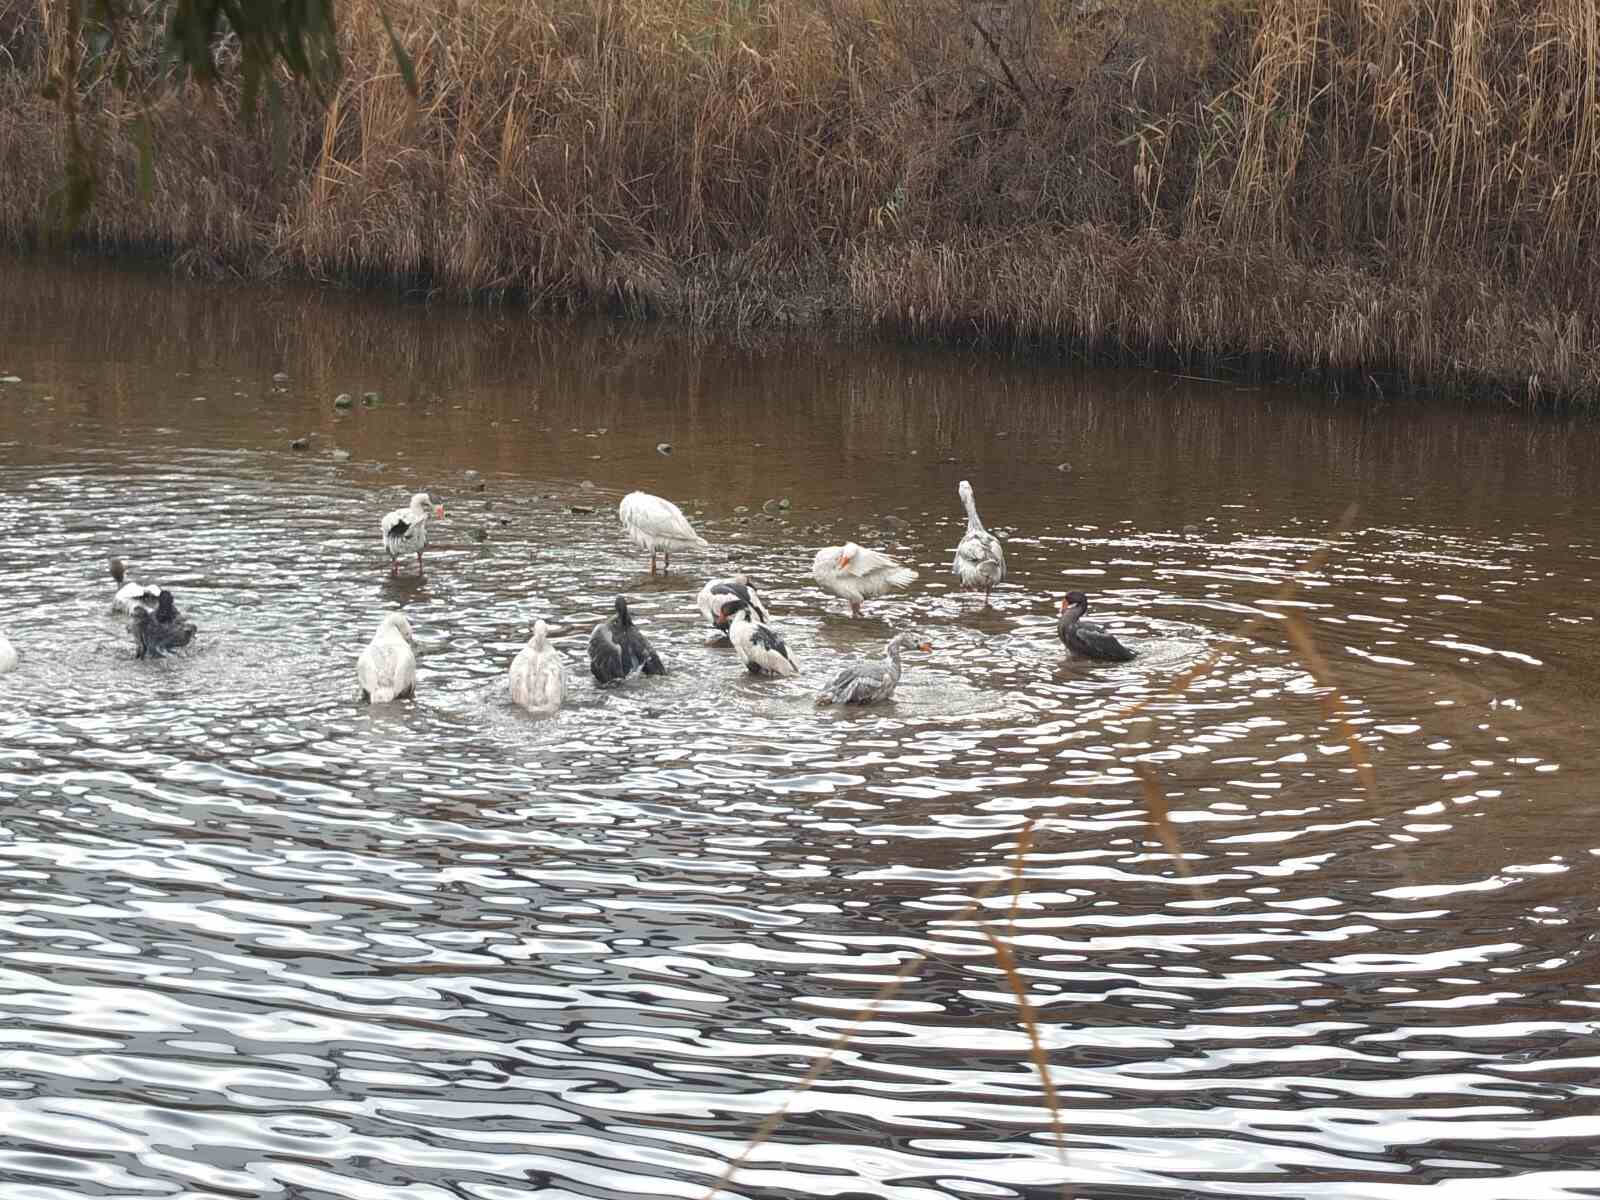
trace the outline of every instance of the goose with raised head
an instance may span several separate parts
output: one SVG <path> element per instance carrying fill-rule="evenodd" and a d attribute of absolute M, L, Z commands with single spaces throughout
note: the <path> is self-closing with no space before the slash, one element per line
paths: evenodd
<path fill-rule="evenodd" d="M 373 703 L 385 703 L 414 696 L 416 673 L 413 633 L 408 620 L 403 613 L 393 612 L 384 617 L 371 641 L 358 657 L 357 678 L 364 696 Z"/>
<path fill-rule="evenodd" d="M 591 671 L 597 682 L 603 685 L 623 681 L 641 672 L 647 675 L 665 675 L 666 669 L 646 637 L 632 621 L 625 595 L 615 597 L 615 616 L 597 624 L 592 631 L 588 646 Z"/>
<path fill-rule="evenodd" d="M 1082 620 L 1089 607 L 1088 597 L 1083 591 L 1070 591 L 1063 599 L 1058 620 L 1058 635 L 1069 652 L 1093 659 L 1118 662 L 1132 660 L 1134 653 L 1117 640 L 1115 636 L 1095 623 Z"/>
<path fill-rule="evenodd" d="M 740 599 L 726 610 L 730 613 L 729 638 L 738 656 L 753 675 L 792 676 L 799 672 L 798 666 L 778 632 L 769 624 L 758 616 L 750 604 Z"/>
<path fill-rule="evenodd" d="M 159 603 L 160 588 L 128 580 L 126 565 L 120 557 L 112 557 L 109 563 L 110 574 L 118 587 L 112 601 L 112 613 L 132 613 L 135 604 L 153 606 Z"/>
<path fill-rule="evenodd" d="M 977 511 L 972 487 L 968 481 L 961 480 L 958 487 L 958 493 L 965 507 L 967 516 L 967 529 L 956 550 L 952 570 L 966 588 L 982 587 L 984 592 L 984 604 L 988 606 L 991 589 L 1005 578 L 1005 567 L 1003 549 L 999 541 L 984 528 Z"/>
<path fill-rule="evenodd" d="M 823 590 L 844 599 L 849 603 L 852 616 L 861 616 L 861 605 L 865 600 L 883 595 L 893 589 L 903 589 L 917 578 L 917 573 L 878 551 L 863 548 L 852 541 L 841 546 L 827 547 L 818 552 L 813 563 L 812 576 Z"/>
<path fill-rule="evenodd" d="M 884 701 L 893 696 L 902 675 L 901 651 L 908 648 L 930 653 L 932 646 L 926 635 L 903 631 L 889 641 L 882 658 L 851 664 L 836 674 L 816 700 L 819 706 L 835 703 L 846 704 L 869 704 Z"/>
<path fill-rule="evenodd" d="M 511 664 L 509 675 L 510 696 L 513 702 L 536 715 L 551 715 L 560 708 L 566 691 L 566 675 L 562 656 L 548 641 L 546 621 L 539 619 L 535 623 L 532 635 Z"/>
<path fill-rule="evenodd" d="M 391 576 L 398 572 L 399 559 L 405 554 L 415 553 L 418 576 L 422 574 L 422 552 L 428 540 L 428 527 L 430 519 L 441 519 L 445 516 L 442 504 L 434 504 L 428 493 L 417 493 L 412 496 L 408 507 L 390 511 L 381 518 L 380 526 L 384 547 L 391 560 Z"/>
<path fill-rule="evenodd" d="M 694 529 L 676 504 L 661 497 L 635 490 L 624 497 L 618 507 L 619 518 L 625 533 L 635 545 L 651 553 L 651 573 L 656 574 L 656 557 L 658 552 L 665 554 L 664 570 L 670 570 L 670 556 L 673 551 L 709 548 L 709 544 Z"/>

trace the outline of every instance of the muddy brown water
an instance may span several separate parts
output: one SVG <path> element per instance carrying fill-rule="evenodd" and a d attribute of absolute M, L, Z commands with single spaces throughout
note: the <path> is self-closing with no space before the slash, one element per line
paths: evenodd
<path fill-rule="evenodd" d="M 0 1195 L 23 1200 L 89 1196 L 435 1198 L 701 1196 L 871 997 L 922 955 L 737 1178 L 729 1194 L 750 1197 L 1232 1197 L 1579 1197 L 1598 1187 L 1596 596 L 1600 435 L 1584 423 L 1366 401 L 906 349 L 691 340 L 670 331 L 404 306 L 311 290 L 229 288 L 74 263 L 0 261 L 0 399 L 0 625 L 23 659 L 0 683 Z M 708 571 L 751 571 L 804 670 L 798 680 L 753 681 L 699 629 L 692 597 Z M 165 661 L 135 662 L 103 566 L 112 552 L 173 589 L 201 630 L 195 646 Z M 852 538 L 896 553 L 922 577 L 854 622 L 808 579 L 814 550 Z M 935 643 L 881 710 L 818 711 L 810 698 L 831 669 L 913 626 Z M 654 579 L 616 529 L 615 502 L 635 486 L 678 499 L 713 546 Z M 586 676 L 582 644 L 621 590 L 671 672 L 604 693 Z M 358 701 L 353 664 L 384 610 L 407 611 L 421 646 L 416 701 L 374 708 Z M 569 663 L 569 706 L 540 722 L 509 705 L 504 672 L 536 616 L 546 618 Z M 987 612 L 949 576 L 966 477 L 1011 570 Z M 420 487 L 446 504 L 421 577 L 389 579 L 375 523 Z M 1071 586 L 1140 654 L 1113 667 L 1064 660 L 1052 619 Z M 1065 1162 L 989 932 L 1015 952 L 1064 1111 Z M 1342 697 L 1331 702 L 1283 633 L 1289 605 L 1309 620 Z M 1136 767 L 1164 792 L 1189 874 L 1182 875 L 1148 819 Z M 1358 517 L 1287 605 L 1268 603 L 1355 504 Z M 1335 718 L 1347 720 L 1376 768 L 1368 787 Z M 1033 840 L 1011 913 L 1011 860 L 1028 821 Z M 1182 696 L 1172 682 L 1214 651 L 1217 662 Z"/>

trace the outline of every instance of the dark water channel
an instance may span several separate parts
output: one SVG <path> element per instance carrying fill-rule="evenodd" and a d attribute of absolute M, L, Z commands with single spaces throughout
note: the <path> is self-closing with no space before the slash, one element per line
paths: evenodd
<path fill-rule="evenodd" d="M 697 344 L 652 328 L 557 325 L 306 292 L 228 289 L 55 263 L 1 264 L 0 501 L 0 625 L 23 659 L 0 683 L 0 1196 L 12 1200 L 116 1196 L 319 1200 L 700 1197 L 863 1005 L 908 961 L 924 956 L 739 1175 L 729 1194 L 749 1197 L 1199 1197 L 1600 1196 L 1596 577 L 1600 572 L 1600 434 L 1581 424 L 1315 398 L 1178 379 L 883 349 Z M 756 576 L 804 671 L 798 680 L 753 681 L 699 629 L 692 594 L 709 572 L 738 565 Z M 194 647 L 166 661 L 135 662 L 104 568 L 112 552 L 172 587 L 201 630 Z M 808 578 L 814 550 L 850 538 L 891 551 L 923 576 L 854 622 Z M 832 668 L 914 625 L 934 640 L 889 707 L 817 711 L 810 697 Z M 616 530 L 615 502 L 635 486 L 679 500 L 714 547 L 655 581 Z M 1376 776 L 1369 787 L 1271 600 L 1357 502 L 1357 522 L 1290 602 L 1310 621 Z M 601 694 L 584 670 L 583 641 L 621 589 L 672 673 Z M 416 702 L 372 709 L 358 702 L 353 663 L 384 610 L 407 611 L 420 645 Z M 504 671 L 539 616 L 569 658 L 570 705 L 542 722 L 508 704 Z M 948 576 L 966 477 L 1012 572 L 987 613 Z M 389 580 L 375 522 L 422 487 L 446 504 L 422 579 Z M 1066 588 L 1080 586 L 1140 657 L 1113 667 L 1064 661 L 1052 620 Z M 1064 1166 L 1018 1014 L 987 932 L 1014 952 L 1065 1112 Z M 1190 874 L 1181 875 L 1145 810 L 1141 764 L 1165 794 Z M 1010 864 L 1027 821 L 1034 837 L 1011 915 Z M 1169 685 L 1214 650 L 1217 663 L 1183 696 Z"/>

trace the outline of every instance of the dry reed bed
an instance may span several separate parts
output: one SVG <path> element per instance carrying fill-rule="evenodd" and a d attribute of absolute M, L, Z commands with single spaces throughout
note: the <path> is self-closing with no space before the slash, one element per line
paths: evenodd
<path fill-rule="evenodd" d="M 720 324 L 812 323 L 1262 372 L 1300 369 L 1365 386 L 1403 384 L 1548 402 L 1600 400 L 1593 278 L 1600 197 L 1600 0 L 1260 0 L 1102 0 L 973 4 L 965 0 L 489 0 L 390 4 L 421 85 L 413 104 L 389 55 L 374 0 L 346 0 L 344 80 L 325 109 L 297 93 L 241 131 L 233 100 L 160 83 L 154 27 L 128 26 L 114 49 L 140 88 L 118 93 L 92 57 L 79 91 L 102 180 L 83 238 L 99 246 L 156 250 L 195 270 L 281 273 L 522 300 L 541 308 L 606 308 Z M 63 51 L 49 0 L 0 0 L 0 138 L 0 239 L 33 242 L 64 164 L 60 111 L 37 92 Z M 141 115 L 148 114 L 157 147 L 146 198 L 140 185 Z"/>

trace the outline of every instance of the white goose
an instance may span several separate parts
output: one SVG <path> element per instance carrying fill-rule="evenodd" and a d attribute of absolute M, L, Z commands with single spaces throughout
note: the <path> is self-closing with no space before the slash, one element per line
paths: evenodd
<path fill-rule="evenodd" d="M 813 577 L 822 589 L 849 602 L 852 616 L 860 616 L 862 601 L 882 595 L 893 589 L 905 588 L 918 577 L 916 571 L 905 567 L 878 551 L 863 548 L 852 542 L 839 546 L 823 548 L 815 557 L 812 570 Z"/>
<path fill-rule="evenodd" d="M 989 603 L 990 590 L 1005 577 L 1004 552 L 999 541 L 984 528 L 978 515 L 972 487 L 968 481 L 961 480 L 958 487 L 958 493 L 965 506 L 967 515 L 967 529 L 956 550 L 952 570 L 966 588 L 984 587 L 984 605 Z"/>
<path fill-rule="evenodd" d="M 383 618 L 372 640 L 359 656 L 357 666 L 357 677 L 365 697 L 374 703 L 386 703 L 414 695 L 416 664 L 413 651 L 414 641 L 410 625 L 403 613 L 393 612 Z"/>
<path fill-rule="evenodd" d="M 665 553 L 665 569 L 670 571 L 670 554 L 675 550 L 682 551 L 694 548 L 707 549 L 709 544 L 697 534 L 677 505 L 660 497 L 639 491 L 634 491 L 625 496 L 618 506 L 619 517 L 625 533 L 635 545 L 651 553 L 651 573 L 656 574 L 656 556 L 659 551 Z"/>
<path fill-rule="evenodd" d="M 141 604 L 149 606 L 158 604 L 160 588 L 126 580 L 126 566 L 120 558 L 113 557 L 109 562 L 110 572 L 118 587 L 112 602 L 112 612 L 131 614 L 135 605 Z"/>
<path fill-rule="evenodd" d="M 566 689 L 566 676 L 562 656 L 547 640 L 547 627 L 544 619 L 538 619 L 527 643 L 518 653 L 511 665 L 509 675 L 510 694 L 512 701 L 535 715 L 550 715 L 561 707 Z"/>
<path fill-rule="evenodd" d="M 0 633 L 0 674 L 5 674 L 17 668 L 19 661 L 18 652 L 4 635 Z"/>
<path fill-rule="evenodd" d="M 418 575 L 422 574 L 422 551 L 427 542 L 427 528 L 430 517 L 443 519 L 444 510 L 442 505 L 434 505 L 426 492 L 412 495 L 409 507 L 390 511 L 379 522 L 385 549 L 391 559 L 391 575 L 397 574 L 399 557 L 408 553 L 416 553 Z"/>

